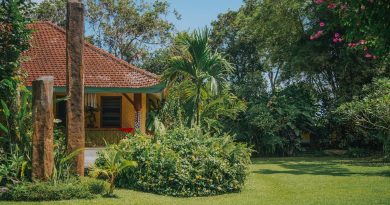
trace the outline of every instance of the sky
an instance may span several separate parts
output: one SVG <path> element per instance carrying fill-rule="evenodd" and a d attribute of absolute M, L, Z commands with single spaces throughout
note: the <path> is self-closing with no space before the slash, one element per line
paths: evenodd
<path fill-rule="evenodd" d="M 238 10 L 242 4 L 242 0 L 166 0 L 170 3 L 171 9 L 175 9 L 182 16 L 181 20 L 177 20 L 174 15 L 170 15 L 166 18 L 173 23 L 178 31 L 187 31 L 195 29 L 202 28 L 206 26 L 210 26 L 211 22 L 217 19 L 218 14 L 226 12 L 230 10 Z M 40 2 L 43 0 L 32 0 L 35 2 Z"/>
<path fill-rule="evenodd" d="M 210 25 L 212 21 L 217 19 L 218 14 L 226 12 L 230 10 L 238 10 L 242 4 L 242 0 L 167 0 L 170 4 L 172 9 L 176 9 L 181 16 L 181 20 L 176 20 L 173 15 L 168 17 L 168 20 L 174 23 L 178 31 L 186 31 L 205 27 Z"/>

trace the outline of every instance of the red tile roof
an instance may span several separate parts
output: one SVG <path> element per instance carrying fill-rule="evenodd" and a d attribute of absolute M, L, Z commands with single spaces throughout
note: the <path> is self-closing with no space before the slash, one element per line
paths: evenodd
<path fill-rule="evenodd" d="M 29 60 L 22 63 L 22 68 L 27 71 L 28 75 L 26 85 L 31 86 L 33 80 L 43 75 L 49 75 L 54 76 L 54 86 L 64 87 L 66 84 L 66 54 L 65 50 L 66 44 L 66 34 L 63 29 L 49 22 L 39 22 L 29 25 L 34 31 L 32 37 L 31 48 L 22 55 L 27 56 Z M 159 84 L 159 78 L 154 74 L 136 67 L 89 43 L 85 42 L 84 52 L 85 82 L 85 87 L 114 88 L 139 88 L 153 86 Z"/>

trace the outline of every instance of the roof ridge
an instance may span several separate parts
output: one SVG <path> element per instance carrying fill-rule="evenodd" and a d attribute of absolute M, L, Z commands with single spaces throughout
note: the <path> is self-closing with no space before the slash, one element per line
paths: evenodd
<path fill-rule="evenodd" d="M 116 57 L 112 54 L 94 45 L 89 42 L 84 40 L 84 42 L 85 46 L 100 54 L 110 58 L 116 62 L 132 69 L 155 79 L 160 80 L 160 78 L 155 74 L 145 70 L 137 67 L 117 57 Z M 64 29 L 52 22 L 48 21 L 39 21 L 35 23 L 45 23 L 51 26 L 66 35 L 66 33 L 65 29 Z"/>

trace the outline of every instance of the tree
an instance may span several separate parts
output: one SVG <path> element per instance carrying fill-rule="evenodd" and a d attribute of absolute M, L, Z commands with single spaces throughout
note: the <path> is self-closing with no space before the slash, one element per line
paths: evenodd
<path fill-rule="evenodd" d="M 45 0 L 38 4 L 38 5 L 34 13 L 34 17 L 39 20 L 44 21 L 49 21 L 58 25 L 62 27 L 66 27 L 66 4 L 67 0 Z"/>
<path fill-rule="evenodd" d="M 201 104 L 207 94 L 216 95 L 220 92 L 221 88 L 226 81 L 226 76 L 233 71 L 233 67 L 220 53 L 212 50 L 208 42 L 209 40 L 209 31 L 207 28 L 202 31 L 195 31 L 191 34 L 183 33 L 179 34 L 175 42 L 175 47 L 177 50 L 177 54 L 171 58 L 169 68 L 164 73 L 164 79 L 171 83 L 181 79 L 187 81 L 191 84 L 184 89 L 188 95 L 188 101 L 193 102 L 192 111 L 196 125 L 200 125 Z"/>
<path fill-rule="evenodd" d="M 149 3 L 143 0 L 87 0 L 87 14 L 88 20 L 94 31 L 94 41 L 97 46 L 108 49 L 109 52 L 122 59 L 128 62 L 135 63 L 140 62 L 142 59 L 150 50 L 170 41 L 171 37 L 171 33 L 174 27 L 173 24 L 162 18 L 170 13 L 169 4 L 165 1 L 153 1 L 153 3 Z"/>
<path fill-rule="evenodd" d="M 342 104 L 336 111 L 336 113 L 342 116 L 343 120 L 352 122 L 353 126 L 352 130 L 356 135 L 363 136 L 366 142 L 369 141 L 379 142 L 383 147 L 382 151 L 390 157 L 390 84 L 390 80 L 386 77 L 381 79 L 377 79 L 371 84 L 364 87 L 364 95 L 361 97 L 357 97 L 354 101 Z"/>
<path fill-rule="evenodd" d="M 167 1 L 163 0 L 154 1 L 136 0 L 86 0 L 86 15 L 87 25 L 91 26 L 91 35 L 87 37 L 88 41 L 99 47 L 107 50 L 116 56 L 128 62 L 133 63 L 142 64 L 143 59 L 150 55 L 148 53 L 170 42 L 174 26 L 171 22 L 167 21 L 165 17 L 170 14 L 175 15 L 179 20 L 180 16 L 175 10 L 171 10 Z M 50 21 L 60 26 L 65 26 L 66 6 L 66 0 L 43 0 L 37 7 L 34 13 L 34 17 L 39 20 L 46 21 Z"/>
<path fill-rule="evenodd" d="M 170 44 L 169 46 L 156 50 L 150 53 L 146 56 L 145 57 L 141 66 L 142 68 L 151 72 L 158 75 L 162 74 L 168 67 L 169 63 L 169 60 L 173 54 L 172 52 L 171 45 Z"/>
<path fill-rule="evenodd" d="M 245 33 L 241 32 L 243 25 L 236 20 L 240 11 L 229 11 L 229 12 L 219 15 L 217 21 L 212 22 L 213 29 L 210 37 L 211 39 L 211 44 L 214 48 L 219 50 L 226 54 L 227 60 L 233 64 L 235 68 L 233 72 L 229 77 L 232 87 L 232 91 L 241 98 L 248 100 L 251 98 L 257 98 L 264 90 L 266 86 L 263 85 L 261 72 L 263 72 L 263 67 L 260 60 L 262 58 L 258 48 L 259 44 L 257 39 L 248 38 L 248 37 Z"/>
<path fill-rule="evenodd" d="M 13 143 L 21 141 L 18 123 L 18 115 L 14 114 L 20 112 L 20 92 L 23 88 L 21 83 L 23 78 L 23 74 L 20 68 L 20 64 L 23 60 L 21 57 L 22 52 L 26 51 L 29 47 L 29 41 L 31 34 L 31 30 L 26 27 L 32 21 L 28 17 L 31 11 L 31 2 L 22 0 L 1 0 L 0 5 L 0 96 L 4 101 L 3 109 L 8 108 L 10 113 L 14 113 L 7 117 L 3 115 L 6 112 L 1 112 L 0 121 L 7 119 L 9 137 L 12 136 L 11 141 Z"/>

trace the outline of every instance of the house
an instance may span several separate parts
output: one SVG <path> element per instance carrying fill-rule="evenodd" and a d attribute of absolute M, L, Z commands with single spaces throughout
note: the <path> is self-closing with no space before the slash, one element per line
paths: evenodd
<path fill-rule="evenodd" d="M 158 98 L 164 87 L 160 82 L 158 76 L 128 63 L 97 47 L 85 41 L 84 54 L 84 59 L 85 72 L 84 76 L 85 94 L 85 111 L 86 141 L 87 145 L 102 145 L 103 139 L 110 141 L 116 141 L 123 135 L 122 131 L 127 130 L 138 129 L 144 133 L 146 130 L 146 119 L 148 110 L 149 102 Z M 29 25 L 34 31 L 32 35 L 31 48 L 23 54 L 28 58 L 22 65 L 22 69 L 27 72 L 26 87 L 31 88 L 33 80 L 41 76 L 47 75 L 54 76 L 54 95 L 56 99 L 64 98 L 66 94 L 66 35 L 65 30 L 49 22 L 38 22 L 33 24 Z M 59 119 L 64 122 L 66 121 L 66 105 L 65 101 L 59 101 L 54 107 L 55 118 Z"/>

